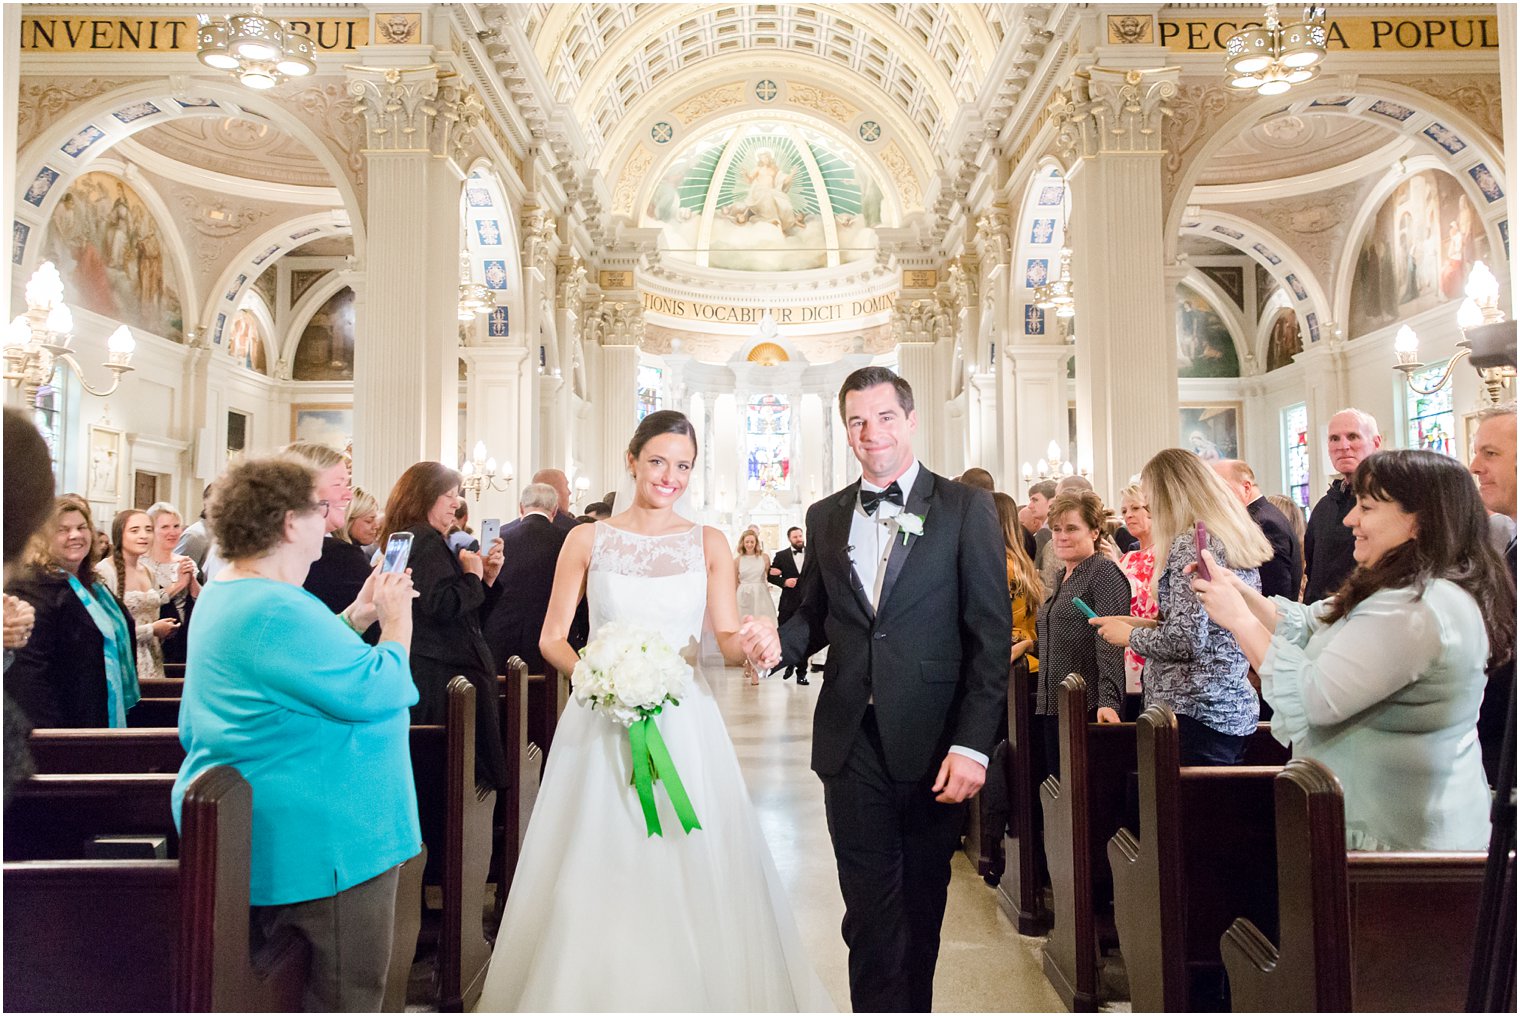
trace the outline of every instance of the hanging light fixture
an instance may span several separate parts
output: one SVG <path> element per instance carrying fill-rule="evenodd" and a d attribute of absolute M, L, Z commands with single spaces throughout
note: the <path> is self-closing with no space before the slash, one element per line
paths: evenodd
<path fill-rule="evenodd" d="M 1230 37 L 1226 44 L 1226 76 L 1231 87 L 1270 96 L 1284 93 L 1295 85 L 1309 81 L 1319 74 L 1326 50 L 1325 6 L 1316 4 L 1305 5 L 1301 20 L 1285 25 L 1279 19 L 1277 4 L 1268 3 L 1265 10 L 1264 25 L 1245 29 Z"/>
<path fill-rule="evenodd" d="M 1396 369 L 1403 372 L 1409 389 L 1420 396 L 1434 395 L 1451 383 L 1454 368 L 1463 358 L 1473 356 L 1475 338 L 1514 349 L 1515 323 L 1507 320 L 1499 305 L 1499 282 L 1483 261 L 1473 264 L 1465 290 L 1466 298 L 1457 311 L 1457 323 L 1464 337 L 1455 343 L 1456 351 L 1446 364 L 1440 378 L 1428 387 L 1421 387 L 1415 380 L 1416 375 L 1430 368 L 1419 359 L 1418 336 L 1408 324 L 1402 325 L 1395 336 Z M 1485 359 L 1480 355 L 1474 363 L 1482 385 L 1486 405 L 1497 405 L 1505 400 L 1516 374 L 1513 366 L 1477 366 Z"/>
<path fill-rule="evenodd" d="M 255 5 L 252 13 L 234 15 L 225 19 L 204 15 L 198 15 L 198 59 L 210 68 L 227 71 L 243 85 L 256 90 L 267 90 L 290 78 L 307 76 L 315 72 L 315 45 L 309 37 L 294 30 L 287 22 L 274 20 L 264 16 L 262 5 Z"/>
<path fill-rule="evenodd" d="M 75 374 L 84 390 L 93 396 L 108 397 L 116 391 L 124 374 L 134 370 L 130 363 L 136 344 L 127 325 L 119 326 L 107 340 L 107 359 L 104 365 L 114 376 L 108 388 L 95 388 L 84 379 L 83 371 L 70 346 L 73 328 L 72 311 L 63 301 L 64 289 L 60 274 L 52 262 L 43 262 L 25 286 L 26 314 L 17 316 L 3 332 L 4 377 L 22 390 L 26 406 L 35 405 L 38 389 L 53 383 L 59 363 Z"/>
<path fill-rule="evenodd" d="M 472 278 L 469 252 L 465 250 L 460 252 L 460 277 L 458 319 L 462 322 L 470 322 L 477 316 L 490 313 L 496 306 L 494 295 L 491 289 L 482 283 L 475 283 Z"/>
<path fill-rule="evenodd" d="M 1071 273 L 1072 250 L 1069 244 L 1069 185 L 1063 177 L 1062 184 L 1062 231 L 1063 243 L 1059 252 L 1057 269 L 1053 277 L 1047 276 L 1047 281 L 1034 288 L 1034 304 L 1043 310 L 1053 311 L 1058 318 L 1069 319 L 1075 316 L 1075 288 Z"/>

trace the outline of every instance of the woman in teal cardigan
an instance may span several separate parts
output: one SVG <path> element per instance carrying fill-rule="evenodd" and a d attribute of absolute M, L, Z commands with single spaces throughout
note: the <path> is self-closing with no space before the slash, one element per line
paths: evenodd
<path fill-rule="evenodd" d="M 1298 756 L 1318 759 L 1334 772 L 1343 787 L 1348 848 L 1366 850 L 1480 850 L 1488 847 L 1490 799 L 1475 728 L 1489 659 L 1502 663 L 1515 649 L 1515 596 L 1501 559 L 1486 541 L 1486 515 L 1470 475 L 1454 460 L 1422 449 L 1379 452 L 1362 461 L 1351 480 L 1357 502 L 1344 521 L 1353 534 L 1356 568 L 1336 594 L 1311 606 L 1278 597 L 1267 600 L 1209 560 L 1216 581 L 1192 580 L 1212 620 L 1233 632 L 1261 679 L 1263 696 L 1274 709 L 1272 733 Z"/>
<path fill-rule="evenodd" d="M 190 638 L 179 735 L 187 751 L 172 797 L 177 822 L 184 790 L 200 772 L 218 765 L 233 765 L 248 780 L 253 792 L 251 890 L 255 929 L 266 937 L 289 925 L 310 939 L 314 955 L 304 1001 L 309 1011 L 378 1011 L 383 999 L 395 907 L 398 867 L 419 852 L 421 840 L 409 750 L 409 707 L 418 700 L 407 663 L 412 631 L 410 574 L 372 574 L 354 604 L 338 616 L 301 587 L 309 567 L 322 553 L 327 504 L 315 498 L 315 472 L 293 457 L 277 456 L 247 461 L 230 469 L 212 490 L 208 523 L 227 564 L 201 594 Z M 378 619 L 381 642 L 371 648 L 358 634 Z"/>

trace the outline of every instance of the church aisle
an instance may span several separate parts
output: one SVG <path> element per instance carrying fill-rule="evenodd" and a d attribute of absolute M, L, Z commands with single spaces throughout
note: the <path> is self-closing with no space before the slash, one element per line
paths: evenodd
<path fill-rule="evenodd" d="M 756 687 L 746 686 L 738 669 L 706 672 L 725 719 L 776 865 L 787 887 L 804 942 L 841 1011 L 849 1011 L 847 954 L 839 929 L 844 910 L 825 819 L 822 786 L 809 767 L 812 716 L 818 685 L 800 689 L 791 681 L 769 678 Z M 992 893 L 961 853 L 955 857 L 936 985 L 937 1011 L 1063 1011 L 1062 1005 L 1040 970 L 1040 940 L 1020 936 L 1000 910 Z"/>

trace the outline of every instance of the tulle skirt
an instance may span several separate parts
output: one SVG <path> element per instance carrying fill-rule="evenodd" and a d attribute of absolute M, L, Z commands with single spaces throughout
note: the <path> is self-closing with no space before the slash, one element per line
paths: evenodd
<path fill-rule="evenodd" d="M 530 823 L 478 1011 L 834 1011 L 833 1003 L 805 953 L 789 904 L 744 783 L 732 744 L 710 690 L 699 672 L 694 694 L 656 719 L 702 826 L 688 835 L 683 831 L 662 783 L 654 788 L 664 835 L 649 836 L 632 779 L 627 731 L 572 699 L 561 718 Z"/>

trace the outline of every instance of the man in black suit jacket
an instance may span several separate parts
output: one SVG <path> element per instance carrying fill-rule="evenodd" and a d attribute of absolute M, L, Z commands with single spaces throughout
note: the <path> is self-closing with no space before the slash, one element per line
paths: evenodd
<path fill-rule="evenodd" d="M 800 578 L 806 550 L 803 529 L 793 526 L 787 532 L 789 545 L 779 550 L 773 559 L 769 570 L 768 581 L 781 589 L 778 607 L 778 624 L 784 624 L 794 614 L 800 601 Z M 806 662 L 797 672 L 799 686 L 808 684 Z M 785 666 L 782 671 L 782 679 L 791 675 L 794 668 Z"/>
<path fill-rule="evenodd" d="M 1273 557 L 1259 567 L 1262 594 L 1268 597 L 1280 595 L 1294 601 L 1299 600 L 1303 571 L 1302 549 L 1286 516 L 1266 499 L 1257 485 L 1254 472 L 1248 464 L 1240 460 L 1219 460 L 1211 465 L 1242 502 L 1273 548 Z"/>
<path fill-rule="evenodd" d="M 830 648 L 814 720 L 812 766 L 824 784 L 827 816 L 846 908 L 843 931 L 848 947 L 852 1003 L 856 1011 L 929 1011 L 952 857 L 958 846 L 967 799 L 982 786 L 1005 704 L 1011 625 L 1001 532 L 991 495 L 935 475 L 915 461 L 910 440 L 916 424 L 911 388 L 887 368 L 867 367 L 850 374 L 840 391 L 840 409 L 852 449 L 861 465 L 863 479 L 813 505 L 807 513 L 808 545 L 797 612 L 780 628 L 781 665 L 799 666 L 826 645 Z"/>
<path fill-rule="evenodd" d="M 485 622 L 484 635 L 493 656 L 496 674 L 505 673 L 507 660 L 514 655 L 522 658 L 534 674 L 544 673 L 545 664 L 539 649 L 539 640 L 550 597 L 558 556 L 568 533 L 551 522 L 550 516 L 558 503 L 554 488 L 544 484 L 530 484 L 523 489 L 519 500 L 520 520 L 501 531 L 505 561 L 496 585 L 503 593 Z"/>

